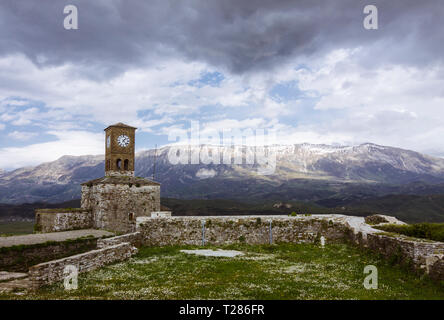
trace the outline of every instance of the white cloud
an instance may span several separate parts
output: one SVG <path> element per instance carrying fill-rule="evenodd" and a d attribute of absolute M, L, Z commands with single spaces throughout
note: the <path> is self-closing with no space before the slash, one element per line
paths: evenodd
<path fill-rule="evenodd" d="M 25 100 L 9 99 L 5 99 L 7 100 L 0 101 L 0 110 L 2 110 L 6 108 L 7 107 L 17 107 L 24 106 L 29 102 Z"/>
<path fill-rule="evenodd" d="M 268 127 L 265 120 L 261 118 L 250 118 L 241 120 L 233 119 L 226 119 L 215 121 L 206 122 L 202 124 L 201 132 L 205 133 L 205 130 L 216 130 L 221 131 L 225 129 L 241 129 L 239 130 L 248 129 L 253 129 L 253 130 L 261 128 Z"/>
<path fill-rule="evenodd" d="M 330 119 L 306 125 L 305 128 L 314 133 L 321 134 L 332 137 L 342 137 L 344 141 L 350 144 L 369 142 L 402 147 L 424 152 L 429 152 L 433 149 L 435 154 L 444 154 L 444 147 L 442 143 L 442 119 L 444 119 L 444 66 L 440 65 L 422 69 L 397 65 L 381 66 L 372 70 L 359 65 L 359 58 L 360 50 L 340 50 L 331 54 L 323 61 L 315 61 L 311 69 L 303 69 L 298 71 L 299 88 L 312 92 L 317 92 L 319 100 L 315 106 L 318 113 L 333 114 Z"/>
<path fill-rule="evenodd" d="M 156 66 L 128 70 L 124 73 L 107 81 L 95 81 L 77 76 L 75 65 L 66 64 L 58 67 L 38 68 L 22 55 L 15 55 L 0 58 L 0 85 L 0 99 L 5 100 L 12 96 L 19 96 L 25 99 L 44 102 L 50 110 L 44 111 L 34 109 L 8 110 L 1 115 L 3 121 L 13 121 L 14 126 L 28 125 L 40 120 L 53 123 L 57 120 L 74 121 L 73 117 L 85 117 L 92 121 L 107 124 L 119 121 L 132 123 L 136 122 L 141 123 L 145 122 L 149 125 L 151 121 L 157 121 L 156 116 L 167 120 L 162 123 L 171 123 L 171 116 L 181 116 L 191 118 L 199 114 L 202 107 L 216 105 L 227 108 L 256 108 L 254 115 L 271 118 L 285 114 L 285 104 L 275 101 L 269 97 L 268 92 L 276 82 L 294 75 L 294 71 L 283 70 L 272 76 L 268 73 L 261 73 L 254 76 L 248 75 L 243 76 L 227 74 L 218 86 L 205 85 L 193 86 L 190 82 L 200 78 L 203 73 L 216 71 L 205 63 L 191 63 L 178 60 L 159 61 Z M 151 111 L 156 117 L 138 117 L 139 111 Z M 143 126 L 143 131 L 149 131 L 148 126 Z"/>
<path fill-rule="evenodd" d="M 10 137 L 16 140 L 25 141 L 30 139 L 36 136 L 38 134 L 34 132 L 32 132 L 14 131 L 9 133 L 8 132 L 8 137 Z"/>
<path fill-rule="evenodd" d="M 36 101 L 43 101 L 50 108 L 60 108 L 64 111 L 48 111 L 55 117 L 86 116 L 93 120 L 106 124 L 118 121 L 131 122 L 138 120 L 137 112 L 143 110 L 151 110 L 158 115 L 173 114 L 192 114 L 199 111 L 200 106 L 219 104 L 226 106 L 241 106 L 251 102 L 251 94 L 243 86 L 241 78 L 227 80 L 223 80 L 219 87 L 203 86 L 199 88 L 188 84 L 189 81 L 199 79 L 202 73 L 209 70 L 209 66 L 201 63 L 190 63 L 174 60 L 160 62 L 156 67 L 149 67 L 145 69 L 132 69 L 115 78 L 105 81 L 99 82 L 76 76 L 76 66 L 67 64 L 62 66 L 49 68 L 37 68 L 26 57 L 18 55 L 0 58 L 0 83 L 14 83 L 14 86 L 0 86 L 0 98 L 6 99 L 11 96 L 17 96 Z M 2 115 L 10 122 L 13 118 L 16 125 L 26 125 L 40 115 L 32 114 L 34 110 L 19 113 L 9 113 Z"/>
<path fill-rule="evenodd" d="M 0 168 L 7 169 L 13 169 L 25 166 L 30 166 L 54 160 L 66 155 L 102 154 L 104 146 L 103 133 L 98 134 L 82 131 L 60 131 L 58 132 L 47 132 L 56 136 L 57 140 L 48 142 L 33 144 L 22 147 L 8 147 L 0 149 Z"/>
<path fill-rule="evenodd" d="M 442 120 L 444 116 L 444 65 L 422 68 L 393 65 L 380 65 L 373 69 L 362 65 L 360 60 L 363 50 L 356 48 L 335 50 L 322 59 L 305 60 L 301 58 L 291 61 L 274 70 L 240 75 L 224 74 L 224 78 L 218 86 L 202 85 L 198 87 L 189 83 L 201 77 L 202 73 L 216 71 L 207 64 L 174 60 L 161 61 L 154 67 L 129 69 L 124 73 L 107 81 L 95 81 L 80 77 L 76 72 L 76 66 L 68 64 L 56 67 L 37 68 L 25 56 L 17 55 L 0 58 L 0 121 L 23 127 L 36 124 L 51 131 L 58 137 L 56 141 L 27 146 L 22 148 L 0 148 L 1 155 L 13 154 L 18 164 L 34 164 L 55 159 L 65 154 L 103 153 L 103 142 L 98 135 L 83 131 L 81 118 L 107 125 L 119 121 L 131 123 L 139 128 L 140 132 L 168 135 L 171 131 L 186 132 L 182 122 L 200 118 L 202 135 L 212 130 L 235 129 L 273 129 L 278 132 L 277 143 L 327 143 L 354 144 L 369 142 L 397 146 L 438 155 L 444 155 Z M 318 98 L 313 110 L 303 110 L 307 104 L 305 98 L 276 100 L 269 94 L 276 84 L 295 82 L 305 97 Z M 9 97 L 18 97 L 44 103 L 48 108 L 25 107 L 24 100 Z M 209 105 L 221 106 L 208 114 L 201 112 Z M 23 128 L 9 133 L 17 138 L 27 130 Z M 79 131 L 83 140 L 93 137 L 93 141 L 84 143 L 79 137 Z M 54 151 L 39 155 L 47 147 Z M 6 126 L 0 122 L 0 130 Z M 12 164 L 0 163 L 2 167 Z M 77 148 L 67 147 L 78 144 Z"/>

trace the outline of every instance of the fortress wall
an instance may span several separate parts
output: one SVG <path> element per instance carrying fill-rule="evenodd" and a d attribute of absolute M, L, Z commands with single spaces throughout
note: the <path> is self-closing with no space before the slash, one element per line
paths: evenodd
<path fill-rule="evenodd" d="M 135 233 L 131 233 L 118 236 L 109 238 L 99 239 L 97 242 L 97 248 L 103 248 L 107 247 L 126 242 L 131 243 L 132 245 L 136 247 L 140 247 L 141 245 L 141 233 L 139 232 L 133 232 Z"/>
<path fill-rule="evenodd" d="M 438 265 L 444 262 L 442 259 L 444 256 L 444 243 L 440 242 L 432 241 L 421 239 L 409 238 L 405 236 L 389 234 L 389 235 L 383 234 L 368 234 L 366 243 L 368 248 L 383 255 L 384 256 L 397 262 L 410 264 L 413 268 L 427 272 L 432 277 L 440 278 L 444 280 L 444 270 Z M 436 267 L 432 268 L 434 263 L 437 263 Z"/>
<path fill-rule="evenodd" d="M 271 238 L 273 243 L 318 243 L 321 237 L 325 238 L 326 246 L 330 243 L 351 241 L 363 248 L 367 248 L 399 263 L 408 263 L 415 270 L 426 273 L 435 280 L 444 280 L 444 243 L 385 233 L 371 227 L 360 217 L 350 217 L 339 215 L 325 215 L 301 216 L 249 216 L 167 217 L 138 217 L 136 223 L 136 232 L 96 241 L 98 249 L 73 256 L 37 265 L 29 269 L 30 278 L 35 288 L 64 279 L 63 269 L 68 265 L 74 265 L 81 273 L 96 269 L 111 263 L 127 259 L 138 250 L 133 246 L 199 245 L 206 244 L 221 245 L 235 243 L 260 244 L 269 244 Z"/>
<path fill-rule="evenodd" d="M 373 232 L 364 232 L 350 233 L 353 242 L 362 247 L 367 248 L 381 255 L 395 263 L 406 265 L 418 272 L 428 274 L 432 279 L 439 280 L 444 280 L 444 243 L 430 240 L 409 237 L 399 234 L 382 232 L 373 228 Z"/>
<path fill-rule="evenodd" d="M 398 262 L 410 262 L 414 263 L 415 253 L 415 243 L 411 241 L 403 241 L 399 238 L 385 235 L 381 234 L 368 234 L 367 237 L 366 246 L 373 251 L 377 252 L 388 258 L 392 257 L 403 261 Z M 416 259 L 416 264 L 418 264 L 418 256 Z"/>
<path fill-rule="evenodd" d="M 121 243 L 116 245 L 103 248 L 76 255 L 61 259 L 39 264 L 34 266 L 29 269 L 29 278 L 34 289 L 36 289 L 44 285 L 51 284 L 62 280 L 67 276 L 64 272 L 66 266 L 70 265 L 76 267 L 79 273 L 91 271 L 112 263 L 126 260 L 138 251 L 138 250 L 129 243 Z"/>
<path fill-rule="evenodd" d="M 362 247 L 367 248 L 399 263 L 409 263 L 411 267 L 420 272 L 425 272 L 433 279 L 444 280 L 444 243 L 420 239 L 416 239 L 394 234 L 387 235 L 365 223 L 364 218 L 326 215 L 324 216 L 298 216 L 294 217 L 282 216 L 230 216 L 220 217 L 216 216 L 200 217 L 141 217 L 137 219 L 136 229 L 140 234 L 141 244 L 148 246 L 179 245 L 202 245 L 203 231 L 202 224 L 205 220 L 204 238 L 206 244 L 222 245 L 241 242 L 251 244 L 268 244 L 270 240 L 270 226 L 269 221 L 271 220 L 271 231 L 273 243 L 287 242 L 296 243 L 317 243 L 322 235 L 326 238 L 326 243 L 351 241 Z"/>
<path fill-rule="evenodd" d="M 92 213 L 89 211 L 81 209 L 36 209 L 36 218 L 35 231 L 40 232 L 46 233 L 73 230 L 84 229 L 88 229 L 93 227 Z"/>
<path fill-rule="evenodd" d="M 18 245 L 10 247 L 4 247 L 0 248 L 0 270 L 23 272 L 27 272 L 29 267 L 42 262 L 60 258 L 94 249 L 97 247 L 97 240 L 95 237 L 90 239 L 80 239 L 54 242 L 56 241 L 29 245 Z"/>
<path fill-rule="evenodd" d="M 346 238 L 349 230 L 346 226 L 326 217 L 315 217 L 261 216 L 255 216 L 213 217 L 167 217 L 161 218 L 141 217 L 137 219 L 137 229 L 141 234 L 141 241 L 143 245 L 151 246 L 162 245 L 202 245 L 202 222 L 205 221 L 204 235 L 206 244 L 229 244 L 239 242 L 251 244 L 266 244 L 270 242 L 270 219 L 271 221 L 271 233 L 273 243 L 285 242 L 302 243 L 310 243 L 318 241 L 323 235 L 327 242 L 342 241 Z"/>
<path fill-rule="evenodd" d="M 444 255 L 436 255 L 435 254 L 429 263 L 428 272 L 430 277 L 435 280 L 442 281 L 444 280 Z"/>

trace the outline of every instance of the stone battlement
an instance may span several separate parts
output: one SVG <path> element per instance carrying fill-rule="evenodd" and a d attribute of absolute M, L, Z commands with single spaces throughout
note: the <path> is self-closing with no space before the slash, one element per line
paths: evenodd
<path fill-rule="evenodd" d="M 200 217 L 194 216 L 192 217 L 141 217 L 137 219 L 137 229 L 142 235 L 142 245 L 162 245 L 185 244 L 189 245 L 214 244 L 228 244 L 238 242 L 243 242 L 251 244 L 265 244 L 270 242 L 270 235 L 273 242 L 290 242 L 297 243 L 318 241 L 321 235 L 332 241 L 339 241 L 343 240 L 348 230 L 346 226 L 331 216 L 298 216 L 294 217 L 284 216 L 214 216 Z"/>
<path fill-rule="evenodd" d="M 300 215 L 298 216 L 224 216 L 162 217 L 158 218 L 142 217 L 137 219 L 136 229 L 140 234 L 141 245 L 152 246 L 179 245 L 203 245 L 207 244 L 218 245 L 229 244 L 238 242 L 252 244 L 283 243 L 319 243 L 322 236 L 326 243 L 337 242 L 351 242 L 379 253 L 387 257 L 397 257 L 398 262 L 409 264 L 415 270 L 428 273 L 433 279 L 444 280 L 444 243 L 435 241 L 412 238 L 397 234 L 388 234 L 377 229 L 367 223 L 365 218 L 361 217 L 338 215 Z M 381 216 L 380 218 L 389 218 L 389 223 L 402 224 L 404 223 L 392 217 Z"/>
<path fill-rule="evenodd" d="M 50 284 L 62 280 L 65 276 L 64 272 L 66 266 L 70 265 L 73 266 L 81 273 L 94 270 L 114 262 L 122 261 L 127 259 L 137 252 L 137 249 L 127 242 L 123 242 L 118 244 L 98 249 L 61 259 L 39 264 L 30 268 L 29 272 L 29 276 L 32 288 L 36 289 L 44 285 Z"/>
<path fill-rule="evenodd" d="M 438 280 L 444 280 L 444 243 L 382 232 L 365 221 L 378 221 L 382 217 L 368 218 L 339 215 L 299 215 L 295 216 L 237 216 L 141 217 L 137 218 L 136 232 L 97 240 L 95 250 L 90 251 L 61 259 L 38 264 L 29 269 L 29 278 L 34 288 L 63 279 L 63 269 L 68 265 L 75 265 L 80 273 L 96 269 L 113 262 L 126 260 L 137 251 L 136 247 L 144 246 L 191 245 L 222 245 L 236 243 L 261 244 L 290 243 L 322 243 L 349 242 L 379 253 L 387 257 L 396 257 L 400 263 L 406 263 L 418 272 L 425 272 L 432 278 Z M 392 223 L 402 223 L 394 218 L 386 217 Z M 61 233 L 47 234 L 55 236 Z"/>

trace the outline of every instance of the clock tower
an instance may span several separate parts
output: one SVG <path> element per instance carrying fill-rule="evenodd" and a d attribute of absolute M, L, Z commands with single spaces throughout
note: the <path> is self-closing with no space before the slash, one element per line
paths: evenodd
<path fill-rule="evenodd" d="M 117 123 L 104 129 L 106 135 L 105 138 L 105 176 L 134 176 L 135 150 L 135 132 L 136 128 L 121 123 Z"/>
<path fill-rule="evenodd" d="M 135 153 L 135 128 L 122 123 L 118 123 L 105 128 L 105 176 L 85 182 L 81 184 L 81 208 L 90 214 L 90 226 L 97 229 L 102 229 L 119 233 L 135 232 L 137 217 L 155 217 L 172 215 L 171 213 L 161 211 L 160 198 L 160 183 L 134 175 Z"/>

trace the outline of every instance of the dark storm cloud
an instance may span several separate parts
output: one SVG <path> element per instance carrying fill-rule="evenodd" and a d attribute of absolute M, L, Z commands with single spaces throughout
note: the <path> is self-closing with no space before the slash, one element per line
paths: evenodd
<path fill-rule="evenodd" d="M 388 62 L 419 65 L 442 62 L 444 54 L 444 35 L 442 23 L 444 5 L 442 1 L 390 0 L 377 1 L 343 0 L 330 1 L 324 0 L 278 1 L 202 0 L 198 1 L 86 0 L 38 0 L 1 0 L 0 5 L 0 55 L 23 53 L 39 65 L 77 64 L 82 73 L 94 77 L 108 76 L 125 70 L 129 67 L 148 63 L 154 64 L 159 57 L 171 56 L 206 62 L 239 73 L 268 69 L 277 66 L 290 57 L 320 55 L 333 49 L 363 46 L 363 62 L 372 65 Z M 363 7 L 368 4 L 376 4 L 379 10 L 379 31 L 370 31 L 363 28 Z M 79 30 L 69 31 L 63 29 L 63 7 L 69 4 L 75 4 L 79 10 Z"/>

